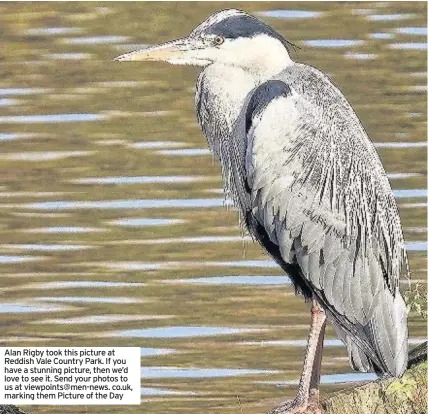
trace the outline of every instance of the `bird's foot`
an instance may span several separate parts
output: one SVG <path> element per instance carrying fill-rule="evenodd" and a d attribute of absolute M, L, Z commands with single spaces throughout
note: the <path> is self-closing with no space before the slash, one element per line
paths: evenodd
<path fill-rule="evenodd" d="M 318 390 L 313 389 L 315 390 L 311 390 L 309 397 L 305 399 L 297 397 L 294 400 L 285 402 L 278 407 L 268 413 L 269 414 L 323 414 L 324 411 L 319 401 L 319 394 Z"/>

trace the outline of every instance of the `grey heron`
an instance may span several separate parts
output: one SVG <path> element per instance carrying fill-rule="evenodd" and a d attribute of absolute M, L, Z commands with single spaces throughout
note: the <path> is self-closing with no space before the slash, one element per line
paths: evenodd
<path fill-rule="evenodd" d="M 186 37 L 119 56 L 115 61 L 162 61 L 180 65 L 195 65 L 203 68 L 197 81 L 195 105 L 198 121 L 212 151 L 220 162 L 226 195 L 232 199 L 246 228 L 291 278 L 297 291 L 312 303 L 310 332 L 302 373 L 296 398 L 271 411 L 271 413 L 321 413 L 318 388 L 326 319 L 332 323 L 338 335 L 346 345 L 351 366 L 356 370 L 400 377 L 406 368 L 408 353 L 406 308 L 399 290 L 399 278 L 408 263 L 398 209 L 382 164 L 374 147 L 353 109 L 336 85 L 323 73 L 314 67 L 293 61 L 290 56 L 290 42 L 265 23 L 241 10 L 229 9 L 212 14 Z"/>

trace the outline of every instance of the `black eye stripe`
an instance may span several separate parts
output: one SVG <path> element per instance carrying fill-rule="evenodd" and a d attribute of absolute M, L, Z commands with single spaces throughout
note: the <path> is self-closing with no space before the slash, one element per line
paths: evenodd
<path fill-rule="evenodd" d="M 260 34 L 265 34 L 277 39 L 289 50 L 289 44 L 283 37 L 269 26 L 252 16 L 246 15 L 236 15 L 227 18 L 206 28 L 205 33 L 209 35 L 214 35 L 229 39 L 236 39 L 242 37 L 250 38 Z"/>

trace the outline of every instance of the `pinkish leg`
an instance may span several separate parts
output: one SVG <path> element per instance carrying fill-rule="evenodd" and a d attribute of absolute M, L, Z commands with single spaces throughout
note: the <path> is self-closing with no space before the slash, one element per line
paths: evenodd
<path fill-rule="evenodd" d="M 319 395 L 318 388 L 320 376 L 320 369 L 322 357 L 323 344 L 326 322 L 326 317 L 324 312 L 315 300 L 313 300 L 311 311 L 312 316 L 311 321 L 311 325 L 302 373 L 296 397 L 293 401 L 288 401 L 271 411 L 267 414 L 296 414 L 300 413 L 315 414 L 320 414 L 323 412 L 319 402 Z"/>

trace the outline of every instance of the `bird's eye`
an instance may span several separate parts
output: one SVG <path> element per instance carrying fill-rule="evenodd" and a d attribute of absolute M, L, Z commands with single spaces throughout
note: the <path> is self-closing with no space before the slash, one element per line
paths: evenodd
<path fill-rule="evenodd" d="M 221 36 L 217 36 L 213 39 L 213 43 L 218 46 L 219 45 L 223 44 L 225 39 Z"/>

